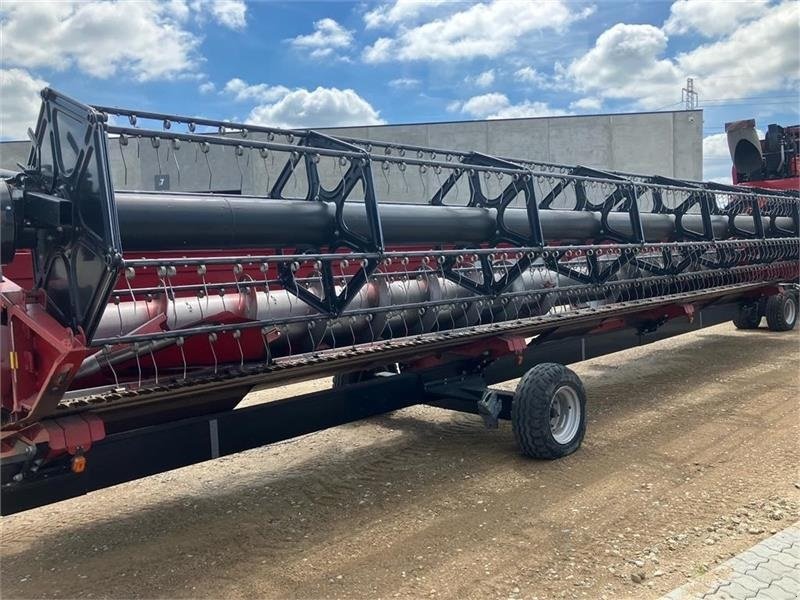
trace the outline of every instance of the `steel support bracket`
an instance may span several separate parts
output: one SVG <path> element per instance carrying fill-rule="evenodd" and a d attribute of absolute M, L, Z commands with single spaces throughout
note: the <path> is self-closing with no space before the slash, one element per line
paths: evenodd
<path fill-rule="evenodd" d="M 487 389 L 477 403 L 479 414 L 482 418 L 487 429 L 497 429 L 499 426 L 499 416 L 502 411 L 503 407 L 502 401 L 498 395 L 494 390 Z"/>

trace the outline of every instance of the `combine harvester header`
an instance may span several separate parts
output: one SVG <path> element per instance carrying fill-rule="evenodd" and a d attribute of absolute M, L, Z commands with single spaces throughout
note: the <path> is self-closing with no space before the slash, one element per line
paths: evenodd
<path fill-rule="evenodd" d="M 3 277 L 0 287 L 2 306 L 2 512 L 9 514 L 111 485 L 419 403 L 480 414 L 489 427 L 509 418 L 523 454 L 554 459 L 577 450 L 586 429 L 586 394 L 577 376 L 563 365 L 733 319 L 742 328 L 756 327 L 765 313 L 771 329 L 794 327 L 799 250 L 799 192 L 737 187 L 534 162 L 459 150 L 445 150 L 82 104 L 46 88 L 28 164 L 0 184 Z M 271 386 L 334 374 L 333 389 L 235 410 L 240 400 L 256 386 Z M 129 174 L 147 152 L 154 160 L 156 182 L 173 173 L 182 192 L 125 190 Z M 259 192 L 258 196 L 215 192 L 211 154 L 222 157 Z M 487 386 L 525 374 L 514 396 Z M 124 169 L 112 175 L 109 153 L 120 153 Z"/>

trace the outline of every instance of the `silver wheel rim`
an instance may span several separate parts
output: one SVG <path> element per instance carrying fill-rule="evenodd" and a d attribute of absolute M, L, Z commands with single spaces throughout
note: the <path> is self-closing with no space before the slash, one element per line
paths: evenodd
<path fill-rule="evenodd" d="M 550 404 L 550 430 L 555 441 L 560 444 L 567 444 L 571 442 L 579 429 L 581 418 L 581 407 L 577 392 L 572 387 L 565 385 L 556 389 Z"/>
<path fill-rule="evenodd" d="M 796 313 L 796 304 L 794 298 L 790 296 L 786 296 L 784 303 L 783 310 L 784 321 L 788 324 L 793 323 Z"/>

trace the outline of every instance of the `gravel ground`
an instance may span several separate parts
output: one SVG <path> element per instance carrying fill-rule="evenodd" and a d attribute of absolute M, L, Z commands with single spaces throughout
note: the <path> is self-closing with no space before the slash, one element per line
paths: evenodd
<path fill-rule="evenodd" d="M 3 598 L 595 598 L 656 598 L 800 518 L 800 392 L 799 333 L 737 332 L 726 325 L 575 365 L 589 393 L 589 428 L 582 450 L 554 463 L 528 460 L 517 454 L 508 423 L 487 432 L 479 418 L 418 406 L 283 443 L 148 478 L 0 520 L 0 588 Z M 276 391 L 251 394 L 249 402 L 273 399 Z M 302 385 L 303 390 L 330 385 L 324 380 Z"/>

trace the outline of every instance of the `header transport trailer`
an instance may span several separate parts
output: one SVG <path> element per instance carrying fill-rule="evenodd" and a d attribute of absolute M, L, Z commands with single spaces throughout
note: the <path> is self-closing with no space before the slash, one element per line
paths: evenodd
<path fill-rule="evenodd" d="M 488 427 L 508 418 L 523 454 L 548 460 L 569 454 L 580 446 L 586 427 L 586 394 L 579 378 L 563 365 L 731 320 L 741 328 L 755 328 L 765 313 L 771 330 L 788 330 L 795 325 L 800 251 L 799 192 L 738 187 L 540 163 L 458 150 L 444 150 L 83 104 L 46 88 L 28 163 L 0 183 L 2 226 L 2 513 L 9 514 L 142 477 L 420 403 L 482 415 Z M 254 387 L 276 385 L 333 375 L 332 389 L 235 409 Z M 259 195 L 211 194 L 214 173 L 208 155 L 214 152 L 262 191 Z M 129 167 L 149 152 L 157 185 L 170 173 L 183 191 L 125 191 Z M 491 384 L 523 376 L 514 394 L 490 389 Z M 109 152 L 121 152 L 126 171 L 112 175 Z"/>

